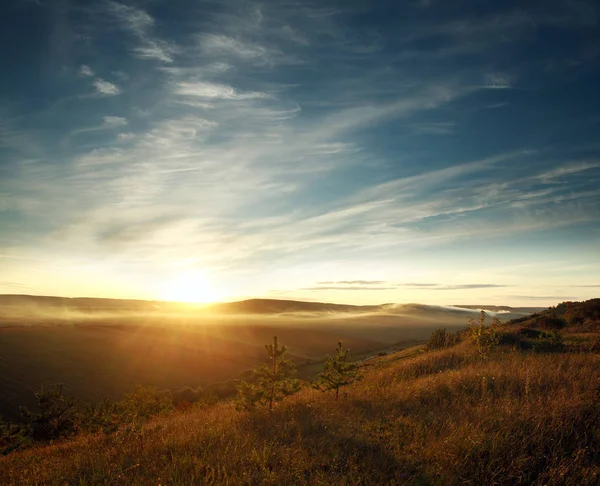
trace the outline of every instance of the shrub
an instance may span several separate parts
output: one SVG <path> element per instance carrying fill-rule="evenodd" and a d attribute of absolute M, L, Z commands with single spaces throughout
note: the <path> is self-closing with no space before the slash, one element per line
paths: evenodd
<path fill-rule="evenodd" d="M 31 445 L 32 441 L 27 427 L 20 424 L 5 423 L 1 418 L 0 421 L 0 454 L 5 455 L 17 450 L 25 448 Z"/>
<path fill-rule="evenodd" d="M 596 353 L 600 353 L 600 336 L 597 336 L 589 345 L 589 351 L 592 352 Z"/>
<path fill-rule="evenodd" d="M 100 430 L 108 434 L 116 431 L 122 419 L 119 413 L 119 409 L 118 405 L 105 396 L 100 402 L 93 402 L 85 405 L 79 410 L 78 419 L 78 428 L 83 431 L 90 432 L 96 432 Z"/>
<path fill-rule="evenodd" d="M 203 391 L 201 387 L 197 387 L 196 389 L 189 387 L 185 387 L 172 393 L 173 403 L 176 406 L 183 402 L 189 403 L 190 404 L 195 402 L 200 399 L 203 395 Z"/>
<path fill-rule="evenodd" d="M 439 328 L 434 331 L 425 345 L 427 350 L 434 350 L 443 349 L 454 346 L 460 342 L 461 332 L 456 332 L 452 333 L 447 331 L 446 328 Z"/>
<path fill-rule="evenodd" d="M 63 395 L 63 384 L 57 384 L 51 386 L 50 390 L 45 390 L 43 384 L 39 393 L 36 393 L 38 412 L 33 412 L 22 406 L 21 413 L 28 423 L 29 432 L 34 440 L 47 441 L 63 437 L 74 435 L 77 430 L 76 404 L 75 397 Z"/>
<path fill-rule="evenodd" d="M 542 329 L 551 330 L 560 330 L 564 328 L 567 324 L 565 320 L 555 315 L 551 315 L 549 316 L 545 316 L 537 319 L 536 326 Z"/>
<path fill-rule="evenodd" d="M 156 387 L 152 386 L 145 387 L 141 385 L 137 385 L 133 392 L 125 396 L 123 400 L 118 403 L 118 407 L 123 414 L 138 419 L 147 419 L 151 416 L 172 411 L 174 409 L 172 396 L 169 391 L 160 390 Z"/>
<path fill-rule="evenodd" d="M 487 327 L 485 323 L 487 314 L 481 309 L 479 321 L 477 321 L 473 318 L 469 319 L 468 335 L 471 342 L 475 345 L 478 355 L 483 359 L 487 358 L 494 347 L 499 344 L 500 339 L 496 329 L 497 325 L 499 325 L 499 320 L 494 318 L 491 326 Z"/>
<path fill-rule="evenodd" d="M 217 382 L 210 385 L 206 387 L 205 392 L 210 394 L 216 397 L 221 400 L 226 399 L 232 397 L 236 395 L 238 391 L 238 387 L 241 381 L 236 379 L 232 379 L 224 382 Z M 254 369 L 253 373 L 252 377 L 254 377 Z"/>
<path fill-rule="evenodd" d="M 538 338 L 542 337 L 545 333 L 536 329 L 527 328 L 523 328 L 520 332 L 520 334 L 526 337 L 533 338 Z"/>

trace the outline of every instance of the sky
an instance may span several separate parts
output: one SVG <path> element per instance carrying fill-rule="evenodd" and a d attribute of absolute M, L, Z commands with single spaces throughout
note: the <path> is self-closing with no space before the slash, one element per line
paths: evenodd
<path fill-rule="evenodd" d="M 137 1 L 3 0 L 0 13 L 0 293 L 208 301 L 261 297 L 363 304 L 377 303 L 492 304 L 542 306 L 600 296 L 600 9 L 594 0 L 509 1 L 365 1 L 141 0 Z"/>

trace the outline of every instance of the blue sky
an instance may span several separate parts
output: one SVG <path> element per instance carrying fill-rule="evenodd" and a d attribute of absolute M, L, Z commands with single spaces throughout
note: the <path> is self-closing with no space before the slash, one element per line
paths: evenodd
<path fill-rule="evenodd" d="M 269 297 L 357 303 L 407 302 L 547 305 L 597 296 L 600 289 L 600 35 L 598 6 L 591 1 L 510 2 L 417 0 L 403 1 L 137 1 L 11 0 L 2 3 L 0 102 L 0 292 L 61 295 L 206 300 Z"/>

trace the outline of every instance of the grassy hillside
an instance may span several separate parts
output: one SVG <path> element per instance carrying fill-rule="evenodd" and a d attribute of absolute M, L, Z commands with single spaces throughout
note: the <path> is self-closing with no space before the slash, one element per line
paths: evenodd
<path fill-rule="evenodd" d="M 274 411 L 239 411 L 230 403 L 194 408 L 151 420 L 142 430 L 125 427 L 113 434 L 82 435 L 73 440 L 19 452 L 0 458 L 0 483 L 5 484 L 409 484 L 421 485 L 486 484 L 543 484 L 590 485 L 600 482 L 600 364 L 598 322 L 590 314 L 581 322 L 560 330 L 559 338 L 536 327 L 541 321 L 514 322 L 500 327 L 501 342 L 486 359 L 481 359 L 467 340 L 447 349 L 425 352 L 417 348 L 365 362 L 363 380 L 347 387 L 338 401 L 332 396 L 307 388 L 278 405 Z"/>
<path fill-rule="evenodd" d="M 476 312 L 465 309 L 410 305 L 354 306 L 261 299 L 203 307 L 173 303 L 103 299 L 75 299 L 13 295 L 0 295 L 0 416 L 13 420 L 19 419 L 19 405 L 34 406 L 34 393 L 42 384 L 63 383 L 67 392 L 84 401 L 97 400 L 106 395 L 118 400 L 138 383 L 174 390 L 187 386 L 196 387 L 229 381 L 260 362 L 263 356 L 263 344 L 277 334 L 290 348 L 290 354 L 297 362 L 301 378 L 313 374 L 334 343 L 341 339 L 357 357 L 406 347 L 426 339 L 433 329 L 441 325 L 456 329 L 464 327 L 468 317 Z"/>

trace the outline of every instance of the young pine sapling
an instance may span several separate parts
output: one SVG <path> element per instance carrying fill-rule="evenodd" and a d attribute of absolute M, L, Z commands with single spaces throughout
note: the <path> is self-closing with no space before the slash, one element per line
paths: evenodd
<path fill-rule="evenodd" d="M 341 388 L 363 378 L 359 373 L 358 365 L 350 360 L 349 349 L 343 349 L 342 342 L 338 342 L 338 346 L 335 355 L 329 357 L 324 365 L 324 370 L 315 379 L 313 383 L 313 387 L 323 392 L 333 390 L 335 391 L 336 401 L 339 397 L 339 392 Z"/>
<path fill-rule="evenodd" d="M 275 403 L 298 391 L 301 383 L 293 377 L 296 371 L 293 361 L 285 359 L 286 346 L 280 346 L 278 337 L 274 336 L 273 344 L 264 345 L 268 356 L 269 363 L 253 370 L 254 375 L 250 382 L 243 381 L 238 386 L 238 406 L 247 409 L 252 409 L 259 405 L 268 406 L 269 410 L 273 410 Z"/>

